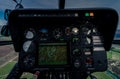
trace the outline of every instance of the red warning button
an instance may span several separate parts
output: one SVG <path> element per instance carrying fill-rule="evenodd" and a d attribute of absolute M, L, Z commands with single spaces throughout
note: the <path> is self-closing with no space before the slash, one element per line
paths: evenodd
<path fill-rule="evenodd" d="M 90 16 L 94 16 L 94 13 L 92 12 L 90 12 Z"/>

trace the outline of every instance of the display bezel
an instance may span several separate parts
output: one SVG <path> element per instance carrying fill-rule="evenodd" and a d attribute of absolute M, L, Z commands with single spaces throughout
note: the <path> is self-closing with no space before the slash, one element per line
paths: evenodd
<path fill-rule="evenodd" d="M 45 42 L 45 43 L 40 43 L 38 44 L 38 51 L 37 51 L 37 56 L 36 56 L 36 59 L 37 61 L 36 62 L 37 67 L 41 67 L 41 68 L 50 68 L 53 67 L 53 68 L 65 68 L 65 67 L 69 67 L 70 66 L 70 46 L 69 43 L 66 42 L 62 42 L 63 43 L 59 42 L 58 44 L 56 41 L 55 43 L 52 42 L 52 43 Z M 66 55 L 67 56 L 67 60 L 66 61 L 67 61 L 67 63 L 62 65 L 62 64 L 60 64 L 58 65 L 56 64 L 56 65 L 39 65 L 39 46 L 41 45 L 41 46 L 59 46 L 59 43 L 61 46 L 66 46 L 67 49 L 66 50 L 67 52 L 66 52 L 67 55 Z M 52 44 L 56 44 L 56 45 L 52 45 Z M 62 45 L 62 44 L 65 44 L 65 45 Z M 49 45 L 46 44 L 49 44 Z M 50 44 L 51 44 L 51 45 Z"/>

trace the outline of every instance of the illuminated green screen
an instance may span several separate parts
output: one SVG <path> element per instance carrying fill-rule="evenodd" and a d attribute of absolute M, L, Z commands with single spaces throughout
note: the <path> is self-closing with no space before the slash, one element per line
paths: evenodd
<path fill-rule="evenodd" d="M 65 43 L 46 43 L 44 44 L 39 44 L 39 48 L 38 61 L 38 65 L 63 65 L 67 64 L 67 44 Z"/>

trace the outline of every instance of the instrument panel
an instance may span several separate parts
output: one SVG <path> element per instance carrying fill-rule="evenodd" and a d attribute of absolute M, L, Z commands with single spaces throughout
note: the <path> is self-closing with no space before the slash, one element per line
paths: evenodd
<path fill-rule="evenodd" d="M 14 47 L 17 52 L 21 52 L 19 54 L 19 60 L 18 62 L 20 66 L 20 69 L 24 70 L 25 72 L 42 71 L 56 71 L 73 72 L 77 71 L 78 72 L 88 72 L 86 71 L 92 72 L 99 71 L 103 71 L 107 69 L 107 60 L 106 51 L 109 50 L 113 39 L 117 24 L 118 17 L 117 12 L 111 9 L 78 9 L 68 10 L 70 9 L 62 10 L 36 10 L 28 9 L 26 10 L 16 10 L 12 11 L 9 17 L 9 23 L 8 21 L 10 32 L 11 32 L 11 36 L 14 43 Z"/>
<path fill-rule="evenodd" d="M 109 50 L 111 46 L 112 40 L 114 37 L 115 31 L 117 26 L 118 18 L 117 12 L 115 10 L 107 8 L 99 8 L 95 9 L 89 8 L 91 9 L 74 9 L 56 10 L 57 9 L 48 10 L 30 9 L 20 10 L 16 10 L 12 11 L 9 17 L 9 19 L 8 23 L 10 27 L 9 27 L 11 31 L 13 42 L 14 40 L 14 45 L 15 49 L 17 52 L 21 51 L 21 46 L 22 48 L 23 41 L 25 37 L 23 36 L 27 33 L 25 31 L 29 30 L 27 38 L 30 39 L 28 38 L 33 38 L 34 35 L 39 35 L 36 33 L 42 33 L 43 37 L 44 36 L 48 34 L 49 34 L 56 38 L 54 39 L 59 39 L 61 36 L 68 37 L 72 35 L 73 35 L 74 32 L 80 32 L 82 28 L 80 28 L 86 26 L 86 25 L 88 21 L 88 24 L 93 24 L 101 34 L 103 36 L 104 40 L 104 44 L 105 50 Z M 90 25 L 88 25 L 89 28 Z M 33 33 L 31 33 L 32 30 Z M 17 44 L 18 42 L 19 44 L 19 45 Z M 109 27 L 109 31 L 108 29 Z M 34 32 L 35 31 L 37 32 Z M 52 33 L 54 34 L 51 34 Z M 18 35 L 15 35 L 16 34 Z M 29 36 L 30 34 L 30 37 Z M 67 36 L 64 36 L 65 35 Z"/>

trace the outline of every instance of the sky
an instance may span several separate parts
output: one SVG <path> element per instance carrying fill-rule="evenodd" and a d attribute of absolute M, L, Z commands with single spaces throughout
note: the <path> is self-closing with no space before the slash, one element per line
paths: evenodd
<path fill-rule="evenodd" d="M 119 15 L 120 13 L 120 0 L 66 0 L 65 8 L 88 8 L 103 7 L 112 8 L 116 10 L 118 13 Z M 60 0 L 23 0 L 22 3 L 23 4 L 25 8 L 40 8 L 44 9 L 44 8 L 46 9 L 53 8 L 57 9 L 58 7 L 58 1 Z M 0 0 L 0 23 L 5 24 L 3 23 L 7 23 L 3 20 L 3 13 L 5 9 L 14 9 L 14 8 L 16 4 L 16 3 L 12 1 L 14 0 Z M 120 22 L 119 20 L 118 27 L 120 30 Z M 19 1 L 21 0 L 17 0 Z M 120 16 L 119 17 L 120 19 Z"/>

